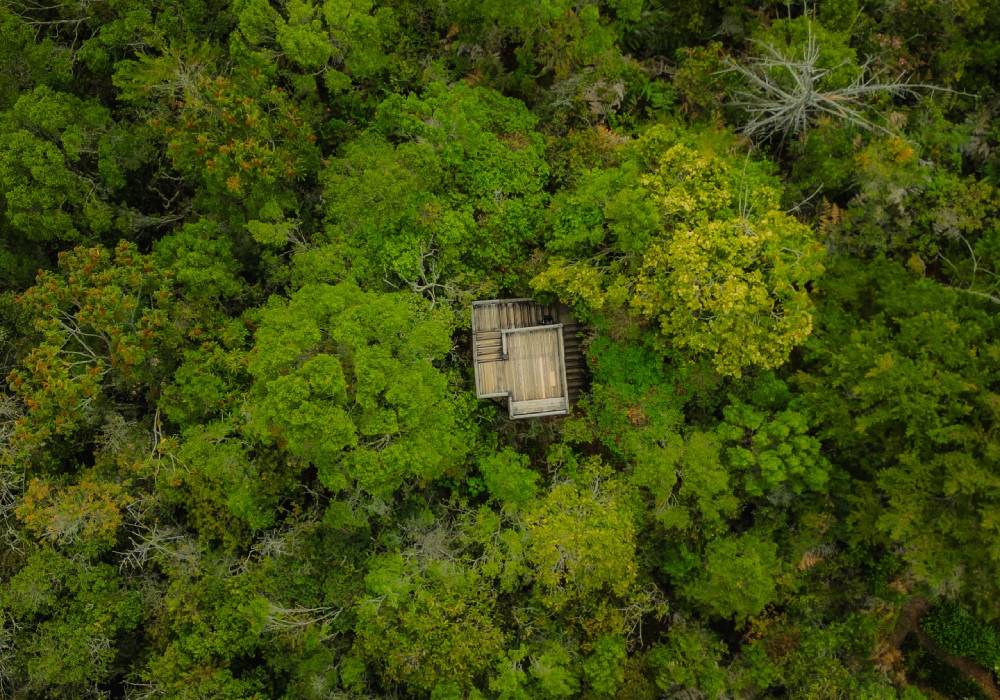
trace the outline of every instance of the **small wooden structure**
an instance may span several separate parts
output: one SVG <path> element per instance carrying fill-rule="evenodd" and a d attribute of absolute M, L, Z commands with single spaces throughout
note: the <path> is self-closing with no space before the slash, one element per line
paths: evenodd
<path fill-rule="evenodd" d="M 567 339 L 564 334 L 569 318 L 564 307 L 540 305 L 529 299 L 474 301 L 472 313 L 473 349 L 477 397 L 482 398 L 506 398 L 511 419 L 564 415 L 568 413 L 572 386 L 568 380 L 566 359 Z M 575 322 L 570 328 L 574 350 L 578 344 Z"/>

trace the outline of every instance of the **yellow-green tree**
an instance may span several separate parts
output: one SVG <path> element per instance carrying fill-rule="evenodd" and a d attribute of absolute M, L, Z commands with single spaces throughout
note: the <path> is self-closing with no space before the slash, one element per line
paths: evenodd
<path fill-rule="evenodd" d="M 621 147 L 622 164 L 610 170 L 584 172 L 575 191 L 556 198 L 550 212 L 553 231 L 548 247 L 554 253 L 547 267 L 532 281 L 537 290 L 552 292 L 589 314 L 612 316 L 622 309 L 630 317 L 648 321 L 657 329 L 663 349 L 674 348 L 695 358 L 708 357 L 719 374 L 737 376 L 750 367 L 774 368 L 785 362 L 792 348 L 802 343 L 811 331 L 813 306 L 808 293 L 809 284 L 822 273 L 823 250 L 809 228 L 780 209 L 780 189 L 764 163 L 740 157 L 738 146 L 722 134 L 692 134 L 657 126 L 632 145 Z"/>

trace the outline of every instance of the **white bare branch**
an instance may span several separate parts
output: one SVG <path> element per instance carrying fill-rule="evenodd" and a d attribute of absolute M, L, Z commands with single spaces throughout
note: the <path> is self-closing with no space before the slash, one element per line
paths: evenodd
<path fill-rule="evenodd" d="M 823 87 L 823 79 L 845 64 L 824 68 L 819 65 L 821 52 L 815 37 L 810 30 L 801 56 L 791 55 L 768 43 L 756 42 L 759 53 L 740 62 L 731 59 L 722 73 L 734 73 L 743 79 L 744 88 L 736 93 L 731 104 L 744 110 L 747 116 L 741 130 L 752 139 L 762 140 L 775 136 L 785 137 L 804 133 L 815 119 L 823 115 L 848 122 L 866 130 L 893 133 L 881 120 L 872 114 L 868 100 L 875 95 L 916 96 L 923 91 L 955 92 L 938 86 L 908 82 L 905 75 L 900 74 L 886 78 L 867 61 L 860 66 L 856 76 L 848 85 L 837 87 Z"/>
<path fill-rule="evenodd" d="M 335 620 L 342 612 L 343 608 L 325 607 L 285 607 L 268 600 L 267 617 L 265 621 L 265 629 L 272 632 L 279 633 L 292 634 L 309 628 L 318 627 L 323 629 Z M 322 639 L 329 638 L 332 634 L 324 632 Z"/>

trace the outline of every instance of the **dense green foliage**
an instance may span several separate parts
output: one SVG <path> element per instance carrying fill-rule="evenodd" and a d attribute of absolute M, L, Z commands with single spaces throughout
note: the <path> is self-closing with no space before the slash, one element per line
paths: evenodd
<path fill-rule="evenodd" d="M 995 670 L 1000 668 L 1000 635 L 994 627 L 985 624 L 956 604 L 949 602 L 940 605 L 928 614 L 923 621 L 923 626 L 932 639 L 951 653 L 973 659 L 988 669 Z"/>
<path fill-rule="evenodd" d="M 499 698 L 995 698 L 1000 648 L 1000 1 L 822 0 L 812 3 L 627 0 L 173 0 L 0 1 L 0 698 Z M 471 300 L 528 296 L 569 306 L 581 323 L 590 381 L 567 417 L 512 422 L 498 403 L 475 400 L 468 322 Z"/>

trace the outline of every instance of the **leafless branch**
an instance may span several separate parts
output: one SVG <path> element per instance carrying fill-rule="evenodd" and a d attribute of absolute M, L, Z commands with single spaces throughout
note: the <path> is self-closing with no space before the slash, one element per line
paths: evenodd
<path fill-rule="evenodd" d="M 432 306 L 436 305 L 439 293 L 452 298 L 456 292 L 455 287 L 448 282 L 441 283 L 441 273 L 438 269 L 436 260 L 437 250 L 433 241 L 421 244 L 419 267 L 416 275 L 412 279 L 396 272 L 400 280 L 415 293 L 426 296 L 430 301 Z M 391 288 L 398 288 L 397 284 L 393 282 L 387 273 L 384 280 Z"/>
<path fill-rule="evenodd" d="M 810 30 L 801 57 L 788 54 L 768 43 L 756 42 L 759 53 L 740 62 L 731 59 L 722 73 L 734 73 L 743 79 L 745 88 L 737 93 L 731 104 L 744 110 L 748 117 L 741 130 L 752 139 L 762 140 L 777 135 L 782 137 L 803 134 L 817 117 L 826 115 L 870 131 L 894 133 L 878 119 L 869 118 L 870 110 L 867 101 L 870 97 L 881 94 L 893 96 L 916 96 L 923 91 L 955 92 L 935 85 L 909 83 L 902 73 L 883 80 L 881 72 L 873 70 L 871 60 L 860 66 L 856 76 L 848 85 L 840 87 L 823 87 L 823 81 L 833 72 L 844 67 L 845 63 L 826 68 L 820 67 L 821 48 Z"/>
<path fill-rule="evenodd" d="M 1000 274 L 982 267 L 974 248 L 967 238 L 960 233 L 955 232 L 947 235 L 951 238 L 960 240 L 968 251 L 967 272 L 967 281 L 962 284 L 948 285 L 951 289 L 989 301 L 995 304 L 1000 304 Z M 952 270 L 956 278 L 966 277 L 961 268 L 940 251 L 936 256 Z M 979 280 L 984 277 L 989 278 L 990 282 L 979 283 Z"/>
<path fill-rule="evenodd" d="M 267 617 L 265 621 L 265 629 L 272 632 L 283 633 L 294 633 L 312 627 L 324 628 L 335 620 L 342 612 L 343 608 L 325 607 L 287 607 L 268 601 Z M 332 634 L 324 632 L 323 639 L 329 638 Z"/>

